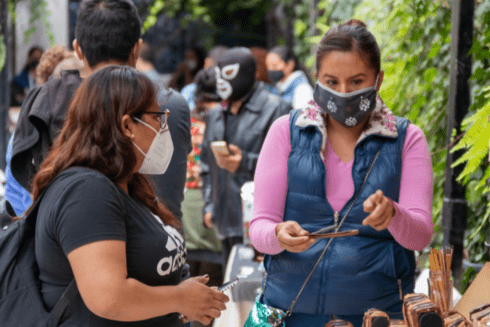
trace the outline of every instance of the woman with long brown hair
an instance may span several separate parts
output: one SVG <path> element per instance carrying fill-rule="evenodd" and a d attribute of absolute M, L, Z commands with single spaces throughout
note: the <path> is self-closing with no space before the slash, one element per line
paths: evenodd
<path fill-rule="evenodd" d="M 109 66 L 94 73 L 81 84 L 74 97 L 61 133 L 34 179 L 33 186 L 34 201 L 43 194 L 37 220 L 35 239 L 36 260 L 39 266 L 43 298 L 48 309 L 52 309 L 71 280 L 75 279 L 80 295 L 61 320 L 73 322 L 73 326 L 127 326 L 129 321 L 131 326 L 182 326 L 180 315 L 206 324 L 220 315 L 228 298 L 223 294 L 206 286 L 207 276 L 192 278 L 181 282 L 182 269 L 186 255 L 185 243 L 179 232 L 181 225 L 158 199 L 144 174 L 161 174 L 166 170 L 174 149 L 167 124 L 169 111 L 160 112 L 153 83 L 144 75 L 129 67 Z"/>

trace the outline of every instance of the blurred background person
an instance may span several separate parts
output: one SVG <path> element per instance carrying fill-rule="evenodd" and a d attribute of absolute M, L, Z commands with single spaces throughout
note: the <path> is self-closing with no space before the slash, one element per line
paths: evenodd
<path fill-rule="evenodd" d="M 244 183 L 253 180 L 258 156 L 268 130 L 274 121 L 281 116 L 289 113 L 291 106 L 279 97 L 271 93 L 263 82 L 256 82 L 255 76 L 256 72 L 255 60 L 250 50 L 243 47 L 237 47 L 229 50 L 219 57 L 215 68 L 217 93 L 222 100 L 221 107 L 211 110 L 208 115 L 201 156 L 202 166 L 201 176 L 203 184 L 204 206 L 204 217 L 206 225 L 214 228 L 222 246 L 223 269 L 225 269 L 232 247 L 236 244 L 243 243 L 243 229 L 240 190 Z M 214 141 L 226 141 L 225 151 L 217 151 L 212 145 Z"/>
<path fill-rule="evenodd" d="M 171 133 L 174 150 L 169 166 L 165 174 L 149 176 L 154 186 L 156 194 L 179 221 L 182 221 L 182 214 L 181 205 L 184 198 L 184 192 L 186 179 L 187 161 L 187 155 L 192 151 L 191 134 L 190 111 L 186 101 L 177 90 L 169 89 L 159 88 L 158 93 L 158 101 L 161 111 L 168 109 L 172 117 L 169 121 L 169 129 Z M 172 188 L 167 186 L 172 184 Z"/>
<path fill-rule="evenodd" d="M 182 205 L 182 220 L 184 227 L 187 250 L 187 263 L 189 264 L 191 277 L 208 274 L 210 279 L 207 285 L 212 286 L 219 286 L 223 281 L 223 273 L 221 255 L 221 244 L 213 229 L 205 226 L 203 218 L 203 207 L 202 182 L 200 177 L 201 167 L 201 157 L 203 138 L 206 125 L 205 120 L 209 110 L 219 105 L 221 99 L 216 92 L 216 75 L 214 67 L 199 71 L 195 79 L 196 88 L 195 97 L 197 103 L 196 107 L 191 113 L 191 124 L 192 150 L 188 157 L 186 188 Z M 203 326 L 196 322 L 193 322 L 192 327 Z"/>
<path fill-rule="evenodd" d="M 61 72 L 65 70 L 67 71 L 69 70 L 73 70 L 78 71 L 79 74 L 82 79 L 87 77 L 88 75 L 84 66 L 83 61 L 79 60 L 76 56 L 74 52 L 75 51 L 70 51 L 68 56 L 65 58 L 57 65 L 52 74 L 53 77 L 57 78 L 61 78 Z"/>
<path fill-rule="evenodd" d="M 270 50 L 266 58 L 266 62 L 269 78 L 278 90 L 281 97 L 287 102 L 292 104 L 293 109 L 303 108 L 310 100 L 313 100 L 313 91 L 308 78 L 304 71 L 301 68 L 296 56 L 292 50 L 284 46 L 276 46 Z"/>
<path fill-rule="evenodd" d="M 222 100 L 220 96 L 217 94 L 216 87 L 216 70 L 214 66 L 209 67 L 209 68 L 201 70 L 196 76 L 196 83 L 195 81 L 196 88 L 194 94 L 196 105 L 195 109 L 191 111 L 191 118 L 195 118 L 199 120 L 205 121 L 210 110 L 217 108 Z"/>
<path fill-rule="evenodd" d="M 228 50 L 228 47 L 219 45 L 214 47 L 209 51 L 208 55 L 205 59 L 203 69 L 207 69 L 208 68 L 216 65 L 217 58 L 223 53 Z M 185 98 L 189 106 L 190 110 L 192 110 L 196 108 L 195 98 L 196 84 L 197 83 L 193 82 L 184 87 L 181 91 L 182 96 Z"/>
<path fill-rule="evenodd" d="M 14 77 L 10 85 L 10 105 L 15 107 L 16 106 L 21 106 L 24 99 L 30 89 L 36 86 L 36 68 L 42 55 L 44 50 L 36 45 L 29 50 L 25 65 L 21 73 Z"/>
<path fill-rule="evenodd" d="M 36 69 L 36 81 L 38 86 L 45 84 L 51 75 L 59 79 L 61 75 L 61 70 L 78 70 L 84 76 L 84 70 L 83 63 L 76 57 L 74 52 L 69 50 L 63 46 L 56 46 L 47 50 L 43 54 Z"/>
<path fill-rule="evenodd" d="M 152 81 L 156 85 L 162 88 L 166 88 L 168 85 L 168 81 L 166 81 L 163 75 L 158 72 L 155 68 L 153 63 L 154 57 L 154 52 L 150 45 L 146 42 L 143 42 L 138 59 L 136 63 L 136 69 L 146 74 Z"/>
<path fill-rule="evenodd" d="M 178 66 L 171 79 L 169 83 L 169 87 L 181 91 L 183 87 L 193 82 L 194 78 L 198 71 L 204 67 L 204 61 L 207 55 L 205 50 L 198 47 L 194 47 L 186 50 L 184 59 Z"/>
<path fill-rule="evenodd" d="M 273 94 L 278 94 L 278 90 L 272 85 L 268 74 L 268 70 L 266 64 L 266 58 L 268 53 L 267 49 L 259 47 L 251 47 L 250 50 L 254 57 L 256 64 L 256 81 L 261 81 L 265 83 L 265 84 Z"/>
<path fill-rule="evenodd" d="M 61 70 L 77 70 L 84 76 L 83 63 L 75 56 L 74 52 L 70 51 L 65 46 L 55 46 L 45 51 L 42 55 L 37 66 L 36 71 L 37 86 L 41 86 L 47 82 L 50 76 L 54 76 L 56 78 L 60 78 L 60 74 Z M 17 215 L 21 215 L 28 209 L 32 202 L 29 192 L 16 181 L 12 174 L 10 164 L 12 153 L 12 145 L 14 136 L 14 132 L 9 141 L 6 154 L 6 168 L 5 173 L 6 177 L 5 194 L 5 198 L 10 204 Z"/>

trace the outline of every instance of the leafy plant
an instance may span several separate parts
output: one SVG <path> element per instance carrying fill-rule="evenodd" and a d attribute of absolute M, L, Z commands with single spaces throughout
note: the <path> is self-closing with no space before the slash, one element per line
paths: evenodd
<path fill-rule="evenodd" d="M 50 13 L 48 9 L 46 0 L 8 0 L 7 5 L 7 9 L 12 21 L 15 21 L 16 17 L 15 7 L 18 2 L 25 1 L 29 1 L 30 18 L 29 21 L 30 28 L 25 31 L 24 38 L 24 43 L 29 42 L 30 37 L 35 33 L 36 29 L 35 22 L 40 21 L 44 25 L 46 34 L 50 43 L 50 46 L 54 46 L 55 44 L 53 31 L 52 26 L 49 20 Z M 6 31 L 1 31 L 0 38 L 0 70 L 2 70 L 5 64 L 7 53 L 7 51 L 4 40 L 4 32 Z"/>
<path fill-rule="evenodd" d="M 45 29 L 46 36 L 47 36 L 51 46 L 55 46 L 54 36 L 51 23 L 49 21 L 50 12 L 47 8 L 47 4 L 46 0 L 30 0 L 29 10 L 30 8 L 30 17 L 29 22 L 30 28 L 25 32 L 24 39 L 24 43 L 29 42 L 30 37 L 35 33 L 36 29 L 35 25 L 34 25 L 36 21 L 40 21 L 44 25 Z M 16 1 L 19 2 L 19 0 Z"/>
<path fill-rule="evenodd" d="M 452 151 L 464 149 L 465 153 L 453 166 L 465 164 L 463 171 L 458 179 L 467 186 L 467 200 L 476 209 L 468 221 L 468 235 L 465 240 L 465 247 L 469 252 L 469 256 L 472 262 L 481 263 L 490 260 L 485 250 L 484 241 L 490 242 L 490 187 L 488 183 L 490 175 L 490 167 L 488 163 L 488 151 L 490 136 L 490 89 L 489 85 L 490 77 L 490 28 L 487 23 L 490 18 L 490 1 L 477 1 L 477 6 L 475 14 L 475 31 L 472 48 L 470 52 L 473 58 L 473 73 L 471 80 L 473 99 L 471 110 L 471 115 L 464 120 L 463 124 L 465 134 Z"/>
<path fill-rule="evenodd" d="M 0 70 L 2 70 L 5 64 L 6 58 L 6 47 L 3 39 L 3 35 L 1 33 L 0 36 Z"/>
<path fill-rule="evenodd" d="M 267 0 L 250 0 L 246 1 L 238 0 L 219 1 L 211 0 L 153 0 L 151 4 L 146 11 L 147 15 L 143 24 L 143 33 L 147 31 L 156 24 L 159 14 L 163 13 L 168 17 L 174 17 L 180 13 L 185 13 L 181 19 L 181 22 L 184 27 L 190 22 L 200 20 L 206 23 L 217 26 L 221 26 L 229 24 L 234 24 L 239 22 L 235 16 L 244 10 L 250 11 L 249 20 L 241 29 L 246 30 L 254 25 L 258 25 L 265 14 L 270 8 L 273 1 Z"/>

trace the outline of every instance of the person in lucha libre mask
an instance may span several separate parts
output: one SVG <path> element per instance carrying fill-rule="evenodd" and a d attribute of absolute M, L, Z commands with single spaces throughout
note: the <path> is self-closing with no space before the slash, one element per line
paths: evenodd
<path fill-rule="evenodd" d="M 204 197 L 204 222 L 207 227 L 213 227 L 222 245 L 222 262 L 225 269 L 232 247 L 236 244 L 243 242 L 243 229 L 240 190 L 245 182 L 253 180 L 259 154 L 268 131 L 273 122 L 281 116 L 290 112 L 291 106 L 279 97 L 272 94 L 266 84 L 255 79 L 256 64 L 252 53 L 249 49 L 242 47 L 229 49 L 217 59 L 215 68 L 216 80 L 216 91 L 222 100 L 221 106 L 209 112 L 207 119 L 207 125 L 202 146 L 201 165 L 202 192 Z"/>
<path fill-rule="evenodd" d="M 250 50 L 243 47 L 238 47 L 230 50 L 224 53 L 218 60 L 216 69 L 217 91 L 218 94 L 221 98 L 229 103 L 234 102 L 243 98 L 252 90 L 255 82 L 255 72 L 256 66 L 254 58 Z"/>

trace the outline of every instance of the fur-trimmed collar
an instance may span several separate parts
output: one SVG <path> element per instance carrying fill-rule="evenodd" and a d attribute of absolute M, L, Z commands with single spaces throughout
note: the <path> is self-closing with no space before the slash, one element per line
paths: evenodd
<path fill-rule="evenodd" d="M 377 97 L 377 101 L 376 106 L 372 113 L 371 113 L 367 127 L 362 133 L 357 142 L 358 143 L 370 135 L 378 135 L 390 138 L 396 138 L 398 135 L 397 126 L 395 117 L 385 104 L 380 97 Z M 320 152 L 321 159 L 325 161 L 324 154 L 327 138 L 327 132 L 322 115 L 324 115 L 324 111 L 318 106 L 314 100 L 311 100 L 302 110 L 295 123 L 296 126 L 300 127 L 315 126 L 319 129 L 323 136 Z"/>

